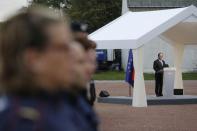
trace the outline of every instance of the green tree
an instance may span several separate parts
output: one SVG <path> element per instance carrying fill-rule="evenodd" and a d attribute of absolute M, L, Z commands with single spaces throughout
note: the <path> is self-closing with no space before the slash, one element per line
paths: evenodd
<path fill-rule="evenodd" d="M 70 16 L 72 20 L 81 21 L 85 22 L 89 24 L 90 30 L 91 32 L 99 28 L 113 20 L 119 16 L 120 16 L 121 12 L 121 0 L 71 0 L 70 2 L 72 7 L 71 8 L 67 10 L 67 12 Z"/>
<path fill-rule="evenodd" d="M 33 4 L 36 3 L 46 5 L 50 7 L 60 8 L 60 3 L 65 3 L 65 5 L 62 9 L 71 19 L 71 21 L 78 21 L 87 23 L 89 26 L 90 32 L 94 31 L 99 28 L 103 26 L 116 18 L 120 16 L 121 12 L 121 0 L 65 0 L 33 0 Z"/>
<path fill-rule="evenodd" d="M 33 4 L 39 4 L 54 8 L 56 8 L 60 9 L 61 2 L 63 4 L 68 4 L 69 0 L 34 0 L 30 3 Z M 67 6 L 63 7 L 63 8 L 67 8 L 65 7 Z"/>

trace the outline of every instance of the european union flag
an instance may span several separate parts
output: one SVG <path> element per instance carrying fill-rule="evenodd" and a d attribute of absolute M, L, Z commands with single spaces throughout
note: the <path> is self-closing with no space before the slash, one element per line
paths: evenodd
<path fill-rule="evenodd" d="M 132 49 L 130 49 L 129 54 L 127 67 L 126 72 L 126 76 L 125 81 L 129 83 L 133 88 L 134 86 L 134 74 L 135 72 L 133 62 L 133 56 Z"/>

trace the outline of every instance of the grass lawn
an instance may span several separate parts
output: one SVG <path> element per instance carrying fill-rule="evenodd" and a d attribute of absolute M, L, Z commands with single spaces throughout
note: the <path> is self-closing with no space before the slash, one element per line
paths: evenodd
<path fill-rule="evenodd" d="M 94 77 L 95 80 L 124 80 L 125 78 L 125 74 L 122 70 L 121 72 L 115 71 L 107 71 L 105 72 L 100 72 L 95 74 Z M 197 73 L 183 73 L 183 80 L 197 80 Z M 152 74 L 144 73 L 144 76 L 145 80 L 154 80 L 154 74 Z"/>

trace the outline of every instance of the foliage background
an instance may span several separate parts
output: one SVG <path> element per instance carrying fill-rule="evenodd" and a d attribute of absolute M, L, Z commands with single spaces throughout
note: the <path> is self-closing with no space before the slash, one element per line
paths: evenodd
<path fill-rule="evenodd" d="M 39 4 L 54 8 L 56 8 L 60 9 L 66 14 L 70 17 L 71 21 L 77 21 L 87 23 L 89 26 L 89 31 L 90 33 L 101 27 L 120 16 L 121 14 L 121 0 L 33 0 L 31 4 Z M 65 5 L 61 9 L 60 5 L 63 4 Z"/>

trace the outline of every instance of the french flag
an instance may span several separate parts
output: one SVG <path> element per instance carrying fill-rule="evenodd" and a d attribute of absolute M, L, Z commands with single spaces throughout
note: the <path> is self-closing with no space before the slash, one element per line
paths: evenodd
<path fill-rule="evenodd" d="M 125 81 L 131 85 L 133 88 L 134 86 L 134 76 L 135 72 L 133 62 L 133 54 L 132 49 L 130 49 L 129 54 L 127 66 L 126 72 L 126 76 Z"/>

